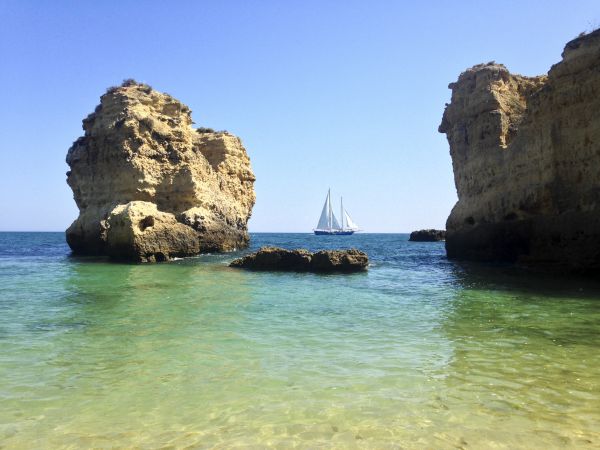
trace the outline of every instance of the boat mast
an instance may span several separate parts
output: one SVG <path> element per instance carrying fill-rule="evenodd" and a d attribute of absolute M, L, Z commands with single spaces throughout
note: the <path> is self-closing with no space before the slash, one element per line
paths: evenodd
<path fill-rule="evenodd" d="M 343 201 L 343 197 L 340 197 L 340 205 L 341 229 L 343 232 L 344 228 L 344 216 Z"/>
<path fill-rule="evenodd" d="M 328 226 L 330 232 L 332 228 L 332 215 L 333 215 L 331 202 L 330 195 L 330 189 L 329 187 L 328 194 L 329 213 L 328 222 Z"/>

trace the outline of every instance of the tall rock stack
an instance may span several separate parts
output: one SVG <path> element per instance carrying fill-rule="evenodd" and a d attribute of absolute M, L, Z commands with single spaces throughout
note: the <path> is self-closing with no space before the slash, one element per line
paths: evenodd
<path fill-rule="evenodd" d="M 445 111 L 439 131 L 447 135 L 451 154 L 458 200 L 447 221 L 446 246 L 448 257 L 462 259 L 515 261 L 563 266 L 583 271 L 600 272 L 600 29 L 569 42 L 564 49 L 562 61 L 552 67 L 547 76 L 527 77 L 512 74 L 502 65 L 491 63 L 475 66 L 460 75 L 457 82 L 450 84 L 452 99 Z"/>
<path fill-rule="evenodd" d="M 67 182 L 72 189 L 80 215 L 66 231 L 67 242 L 75 254 L 107 255 L 115 258 L 144 262 L 162 261 L 178 256 L 187 256 L 209 251 L 225 251 L 247 246 L 249 240 L 247 226 L 255 200 L 253 185 L 255 180 L 246 151 L 239 138 L 226 132 L 215 132 L 206 128 L 193 129 L 190 108 L 169 95 L 155 91 L 147 85 L 128 80 L 118 87 L 110 88 L 101 98 L 100 105 L 83 122 L 84 135 L 75 141 L 67 155 Z"/>

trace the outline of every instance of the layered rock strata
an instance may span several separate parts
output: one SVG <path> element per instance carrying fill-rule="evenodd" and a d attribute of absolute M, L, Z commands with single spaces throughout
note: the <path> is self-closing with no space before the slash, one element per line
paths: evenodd
<path fill-rule="evenodd" d="M 177 256 L 187 256 L 207 251 L 225 251 L 245 247 L 248 243 L 247 225 L 255 200 L 253 185 L 255 180 L 246 151 L 240 139 L 228 133 L 192 128 L 191 109 L 169 95 L 158 92 L 146 85 L 129 80 L 118 87 L 110 88 L 101 98 L 100 105 L 83 122 L 84 135 L 76 140 L 68 152 L 66 160 L 71 169 L 67 174 L 67 182 L 72 189 L 80 215 L 66 231 L 67 241 L 74 254 L 108 255 L 112 257 L 143 262 L 162 261 Z"/>
<path fill-rule="evenodd" d="M 289 250 L 276 247 L 263 247 L 258 251 L 235 260 L 229 266 L 254 270 L 275 271 L 319 272 L 323 273 L 332 272 L 355 272 L 365 270 L 369 262 L 367 254 L 356 249 L 340 250 L 324 250 L 312 253 L 304 249 Z"/>
<path fill-rule="evenodd" d="M 445 240 L 445 236 L 446 234 L 445 230 L 427 229 L 412 231 L 409 237 L 409 241 L 420 242 L 434 242 L 441 241 Z"/>
<path fill-rule="evenodd" d="M 450 84 L 452 100 L 445 110 L 439 132 L 446 133 L 450 148 L 458 199 L 447 221 L 446 249 L 449 258 L 514 261 L 565 266 L 578 270 L 598 272 L 600 266 L 600 29 L 569 42 L 564 49 L 562 61 L 552 67 L 547 76 L 527 77 L 512 74 L 502 65 L 491 63 L 475 66 L 460 75 L 457 82 Z"/>

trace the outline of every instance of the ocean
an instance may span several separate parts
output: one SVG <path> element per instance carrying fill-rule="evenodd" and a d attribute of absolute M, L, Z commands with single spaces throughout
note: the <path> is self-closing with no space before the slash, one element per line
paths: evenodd
<path fill-rule="evenodd" d="M 444 243 L 411 243 L 406 234 L 361 234 L 333 237 L 304 234 L 252 234 L 251 250 L 264 245 L 311 249 L 356 247 L 369 253 L 371 265 L 367 272 L 349 275 L 249 272 L 228 268 L 227 263 L 244 252 L 201 256 L 155 265 L 117 264 L 99 258 L 71 258 L 63 233 L 0 233 L 0 448 L 391 448 L 524 448 L 600 448 L 600 284 L 591 280 L 542 275 L 508 266 L 452 262 L 445 258 Z"/>

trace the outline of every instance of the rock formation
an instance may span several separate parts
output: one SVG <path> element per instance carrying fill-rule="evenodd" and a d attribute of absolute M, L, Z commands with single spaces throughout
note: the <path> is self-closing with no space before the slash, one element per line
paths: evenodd
<path fill-rule="evenodd" d="M 446 234 L 445 230 L 427 229 L 422 230 L 414 231 L 410 233 L 409 241 L 422 242 L 434 242 L 441 241 L 445 240 L 445 236 Z"/>
<path fill-rule="evenodd" d="M 458 200 L 447 221 L 446 249 L 449 258 L 516 261 L 538 264 L 562 265 L 586 271 L 599 271 L 600 264 L 600 29 L 569 42 L 564 49 L 562 61 L 552 67 L 547 76 L 527 77 L 512 74 L 502 65 L 491 63 L 476 66 L 462 73 L 456 82 L 449 85 L 452 90 L 452 100 L 445 110 L 439 131 L 447 134 L 453 166 Z"/>
<path fill-rule="evenodd" d="M 332 272 L 355 272 L 365 270 L 368 265 L 368 257 L 365 253 L 355 249 L 343 250 L 324 250 L 314 253 L 304 249 L 290 250 L 274 247 L 263 247 L 258 251 L 235 260 L 229 266 L 253 270 L 276 271 L 319 272 L 323 273 Z"/>
<path fill-rule="evenodd" d="M 155 91 L 147 85 L 128 80 L 118 87 L 110 88 L 101 98 L 100 105 L 83 122 L 84 135 L 76 140 L 68 152 L 66 160 L 71 169 L 67 174 L 67 182 L 72 189 L 80 214 L 66 232 L 67 242 L 75 254 L 105 255 L 137 261 L 162 261 L 177 256 L 185 256 L 207 251 L 226 251 L 248 245 L 247 223 L 255 201 L 253 186 L 255 179 L 248 157 L 240 139 L 226 132 L 214 132 L 209 129 L 193 129 L 190 109 L 169 95 Z"/>

